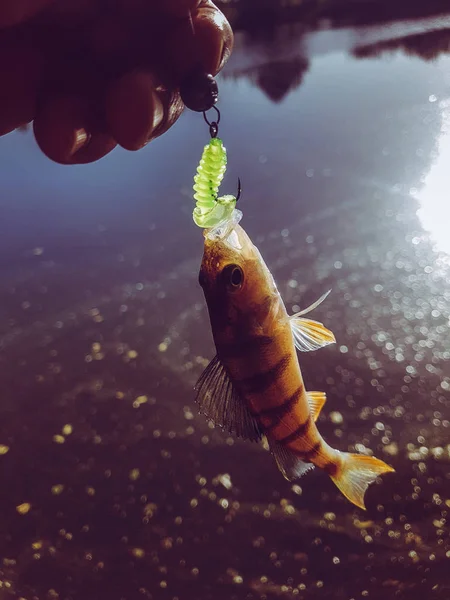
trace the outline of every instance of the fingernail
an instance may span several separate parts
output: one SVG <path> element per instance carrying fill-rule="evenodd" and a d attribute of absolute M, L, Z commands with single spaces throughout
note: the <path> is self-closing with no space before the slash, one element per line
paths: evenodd
<path fill-rule="evenodd" d="M 70 163 L 74 154 L 89 143 L 89 135 L 85 127 L 80 125 L 85 121 L 84 116 L 83 101 L 76 97 L 48 97 L 41 104 L 37 112 L 33 125 L 36 141 L 43 152 L 54 161 L 64 164 Z"/>
<path fill-rule="evenodd" d="M 152 132 L 156 130 L 161 124 L 164 118 L 164 106 L 160 94 L 156 90 L 152 90 L 152 97 L 154 109 L 153 110 L 153 119 Z"/>
<path fill-rule="evenodd" d="M 219 71 L 222 64 L 222 60 L 225 52 L 225 45 L 223 40 L 220 41 L 220 47 L 219 45 L 217 54 L 218 58 L 218 61 L 216 67 L 217 71 Z"/>
<path fill-rule="evenodd" d="M 88 135 L 85 143 L 78 151 L 74 153 L 70 162 L 73 164 L 85 164 L 94 162 L 102 158 L 116 147 L 117 143 L 109 133 L 96 132 Z"/>
<path fill-rule="evenodd" d="M 73 144 L 71 150 L 71 154 L 75 153 L 88 144 L 89 137 L 90 137 L 84 128 L 79 129 L 74 131 L 74 137 Z"/>
<path fill-rule="evenodd" d="M 220 59 L 218 70 L 220 71 L 228 60 L 231 54 L 231 50 L 229 46 L 227 44 L 223 43 L 222 45 L 222 49 Z"/>

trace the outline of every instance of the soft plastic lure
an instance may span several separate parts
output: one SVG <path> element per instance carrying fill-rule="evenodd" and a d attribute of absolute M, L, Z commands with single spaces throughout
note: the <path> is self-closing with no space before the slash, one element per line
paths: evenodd
<path fill-rule="evenodd" d="M 196 205 L 193 212 L 193 219 L 197 226 L 204 228 L 212 228 L 230 219 L 234 210 L 240 194 L 240 185 L 237 196 L 229 195 L 218 196 L 218 191 L 226 170 L 227 160 L 227 155 L 226 150 L 221 139 L 216 137 L 212 137 L 209 143 L 204 148 L 200 162 L 197 168 L 197 173 L 194 178 L 194 197 L 196 201 Z"/>

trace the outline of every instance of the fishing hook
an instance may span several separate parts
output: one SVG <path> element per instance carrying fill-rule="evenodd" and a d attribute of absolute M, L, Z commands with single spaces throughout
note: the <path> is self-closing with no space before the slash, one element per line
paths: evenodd
<path fill-rule="evenodd" d="M 203 111 L 203 116 L 205 121 L 209 127 L 211 139 L 217 137 L 218 131 L 218 126 L 220 122 L 221 115 L 219 110 L 216 106 L 212 106 L 212 110 L 213 109 L 216 111 L 217 115 L 217 120 L 210 122 L 207 117 L 206 115 L 206 111 Z"/>
<path fill-rule="evenodd" d="M 238 189 L 236 198 L 236 202 L 238 201 L 241 195 L 242 188 L 241 187 L 241 181 L 239 177 L 238 178 Z"/>

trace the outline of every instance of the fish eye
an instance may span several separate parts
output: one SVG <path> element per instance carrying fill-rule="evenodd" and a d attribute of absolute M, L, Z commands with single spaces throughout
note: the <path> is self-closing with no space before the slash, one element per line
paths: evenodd
<path fill-rule="evenodd" d="M 239 289 L 242 285 L 244 280 L 244 276 L 243 271 L 239 266 L 234 264 L 230 264 L 225 267 L 222 272 L 222 276 L 224 281 L 226 285 L 233 289 Z"/>

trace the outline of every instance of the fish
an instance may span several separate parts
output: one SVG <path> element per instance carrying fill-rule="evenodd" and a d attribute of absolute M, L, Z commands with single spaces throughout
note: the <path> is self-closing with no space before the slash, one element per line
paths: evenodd
<path fill-rule="evenodd" d="M 336 342 L 334 334 L 321 323 L 304 317 L 328 297 L 329 291 L 306 309 L 289 316 L 274 279 L 259 251 L 238 221 L 234 221 L 214 229 L 204 230 L 204 248 L 199 277 L 207 305 L 216 354 L 201 375 L 195 387 L 195 399 L 202 413 L 217 426 L 240 438 L 252 441 L 265 439 L 281 473 L 289 481 L 296 480 L 315 467 L 324 470 L 347 499 L 361 509 L 365 509 L 364 497 L 367 489 L 381 474 L 395 472 L 392 467 L 372 456 L 341 451 L 332 447 L 324 440 L 317 427 L 317 420 L 326 401 L 325 392 L 306 390 L 299 363 L 297 351 L 314 351 Z"/>

